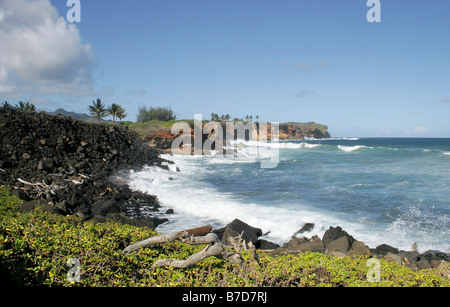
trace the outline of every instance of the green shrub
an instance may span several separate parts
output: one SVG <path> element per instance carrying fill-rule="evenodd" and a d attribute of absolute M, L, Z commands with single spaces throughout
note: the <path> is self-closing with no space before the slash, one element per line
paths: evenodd
<path fill-rule="evenodd" d="M 163 107 L 152 107 L 148 110 L 147 111 L 147 107 L 140 107 L 138 111 L 137 120 L 139 122 L 148 122 L 153 120 L 164 121 L 169 121 L 176 120 L 176 116 L 175 116 L 173 111 L 171 108 Z"/>
<path fill-rule="evenodd" d="M 18 198 L 11 195 L 10 192 L 9 188 L 4 186 L 0 186 L 0 215 L 3 215 L 9 213 L 16 212 L 19 204 L 21 204 L 23 201 Z"/>
<path fill-rule="evenodd" d="M 307 253 L 295 255 L 275 256 L 260 251 L 260 265 L 253 262 L 248 251 L 244 252 L 243 257 L 248 263 L 242 266 L 236 266 L 213 257 L 207 259 L 187 269 L 163 268 L 149 269 L 156 260 L 168 258 L 185 259 L 204 248 L 204 246 L 192 246 L 178 242 L 159 244 L 124 255 L 120 252 L 130 244 L 158 234 L 149 229 L 118 224 L 111 222 L 103 223 L 83 222 L 74 217 L 66 217 L 50 213 L 39 208 L 31 213 L 17 213 L 15 209 L 20 200 L 11 196 L 6 188 L 0 188 L 0 272 L 3 278 L 18 286 L 120 286 L 205 287 L 227 286 L 232 287 L 245 287 L 332 286 L 450 286 L 449 280 L 437 275 L 434 270 L 415 271 L 381 259 L 381 281 L 377 283 L 369 282 L 366 277 L 368 272 L 367 257 L 347 258 L 342 259 L 318 253 Z M 74 281 L 69 274 L 74 268 L 71 258 L 80 262 L 80 281 Z"/>

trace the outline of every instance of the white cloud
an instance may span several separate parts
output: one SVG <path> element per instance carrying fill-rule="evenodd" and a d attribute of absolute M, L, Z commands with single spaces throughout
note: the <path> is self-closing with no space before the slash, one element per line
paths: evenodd
<path fill-rule="evenodd" d="M 94 65 L 94 57 L 90 45 L 82 43 L 79 31 L 75 24 L 69 24 L 64 18 L 59 16 L 55 7 L 51 5 L 50 0 L 1 0 L 0 5 L 0 94 L 19 95 L 23 93 L 76 94 L 83 95 L 93 91 L 88 87 L 92 82 L 91 71 Z"/>
<path fill-rule="evenodd" d="M 418 127 L 414 128 L 412 132 L 415 133 L 420 134 L 429 133 L 431 132 L 430 129 L 420 126 L 416 126 Z"/>
<path fill-rule="evenodd" d="M 444 97 L 443 97 L 438 101 L 443 102 L 450 102 L 450 96 L 446 96 Z"/>
<path fill-rule="evenodd" d="M 431 130 L 428 128 L 422 126 L 418 126 L 411 130 L 403 130 L 403 132 L 405 135 L 412 136 L 417 135 L 415 136 L 422 135 L 423 135 L 431 133 Z"/>

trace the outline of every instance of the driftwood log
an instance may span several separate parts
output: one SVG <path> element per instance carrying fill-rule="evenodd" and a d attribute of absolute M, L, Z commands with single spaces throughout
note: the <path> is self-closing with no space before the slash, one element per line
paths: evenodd
<path fill-rule="evenodd" d="M 189 267 L 207 258 L 213 256 L 228 261 L 233 264 L 237 264 L 242 265 L 244 261 L 240 254 L 242 251 L 248 249 L 242 238 L 242 234 L 233 238 L 230 238 L 230 245 L 224 245 L 215 233 L 208 233 L 212 228 L 208 226 L 198 228 L 187 230 L 159 236 L 151 237 L 145 240 L 130 245 L 123 250 L 122 253 L 126 254 L 130 252 L 153 244 L 159 244 L 172 242 L 176 240 L 192 245 L 206 244 L 207 246 L 199 252 L 194 254 L 187 259 L 183 260 L 175 259 L 164 259 L 156 261 L 151 268 L 153 269 L 157 267 L 168 266 L 184 269 Z M 259 263 L 259 258 L 256 252 L 256 247 L 249 241 L 248 248 L 250 250 L 253 260 Z"/>

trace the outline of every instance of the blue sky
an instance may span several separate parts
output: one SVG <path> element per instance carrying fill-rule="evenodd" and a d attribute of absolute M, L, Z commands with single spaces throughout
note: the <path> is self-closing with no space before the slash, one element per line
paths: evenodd
<path fill-rule="evenodd" d="M 54 110 L 59 107 L 76 112 L 86 112 L 91 101 L 100 97 L 106 104 L 119 103 L 129 112 L 128 120 L 135 121 L 139 106 L 170 106 L 180 119 L 191 118 L 198 112 L 207 120 L 212 112 L 243 118 L 247 115 L 259 116 L 261 121 L 278 122 L 303 122 L 314 121 L 328 125 L 332 136 L 391 136 L 450 137 L 450 2 L 446 0 L 412 1 L 400 0 L 381 0 L 381 23 L 369 23 L 365 17 L 369 9 L 365 0 L 318 1 L 308 0 L 166 0 L 162 1 L 148 0 L 81 0 L 81 23 L 61 24 L 68 10 L 65 0 L 0 0 L 0 24 L 6 21 L 1 12 L 11 10 L 17 14 L 33 2 L 43 5 L 32 9 L 32 17 L 17 18 L 15 37 L 2 33 L 15 46 L 25 23 L 33 30 L 33 22 L 46 25 L 45 32 L 36 30 L 34 44 L 22 49 L 24 60 L 34 58 L 27 66 L 14 65 L 12 54 L 18 54 L 13 47 L 0 53 L 0 99 L 14 103 L 20 100 L 33 102 L 42 110 Z M 51 30 L 52 23 L 59 31 Z M 9 31 L 4 24 L 2 31 Z"/>

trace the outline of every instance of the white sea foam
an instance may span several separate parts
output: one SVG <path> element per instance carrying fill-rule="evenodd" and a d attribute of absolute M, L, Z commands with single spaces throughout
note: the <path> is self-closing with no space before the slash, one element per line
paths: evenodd
<path fill-rule="evenodd" d="M 272 204 L 262 201 L 257 197 L 245 198 L 244 194 L 223 191 L 206 180 L 225 179 L 247 178 L 255 181 L 255 187 L 262 183 L 261 178 L 245 176 L 245 172 L 253 167 L 250 163 L 258 162 L 264 155 L 266 150 L 270 151 L 269 146 L 278 146 L 293 147 L 289 154 L 299 152 L 299 158 L 309 145 L 319 145 L 320 150 L 352 152 L 369 148 L 377 148 L 368 152 L 377 152 L 381 147 L 331 145 L 310 144 L 314 142 L 282 142 L 263 147 L 261 143 L 254 142 L 232 147 L 236 152 L 235 156 L 178 156 L 162 155 L 165 159 L 174 161 L 175 165 L 169 164 L 169 171 L 156 167 L 149 167 L 139 172 L 130 173 L 129 187 L 157 196 L 162 206 L 161 213 L 170 208 L 174 209 L 175 214 L 166 216 L 170 221 L 157 227 L 159 232 L 166 233 L 209 224 L 216 228 L 222 227 L 237 218 L 255 227 L 261 228 L 263 233 L 270 232 L 264 239 L 281 244 L 287 242 L 294 233 L 306 223 L 315 223 L 315 228 L 305 236 L 317 235 L 321 237 L 330 226 L 340 226 L 350 234 L 370 247 L 385 243 L 407 251 L 415 241 L 419 244 L 419 251 L 424 252 L 427 248 L 448 251 L 448 232 L 442 231 L 449 225 L 448 214 L 439 219 L 434 218 L 436 212 L 425 210 L 421 207 L 401 212 L 394 210 L 392 215 L 386 215 L 389 221 L 380 221 L 368 214 L 359 215 L 321 205 L 316 207 L 312 203 L 318 199 L 307 203 L 308 197 L 298 197 L 299 201 L 294 204 L 288 193 L 286 198 L 280 197 Z M 390 184 L 378 180 L 366 182 L 365 177 L 363 181 L 349 181 L 346 185 L 345 194 L 358 196 L 359 191 L 364 192 L 366 187 L 382 187 Z M 393 189 L 382 189 L 381 191 L 408 190 L 411 180 L 404 180 L 392 183 Z M 324 201 L 329 201 L 340 189 L 330 190 Z M 445 191 L 447 185 L 443 183 L 441 191 Z M 442 154 L 449 156 L 450 152 L 444 150 Z M 423 223 L 432 225 L 423 228 Z M 336 155 L 345 158 L 346 154 Z M 295 184 L 294 176 L 291 184 Z M 407 182 L 408 186 L 400 186 Z M 298 176 L 299 172 L 292 175 Z"/>
<path fill-rule="evenodd" d="M 360 140 L 360 138 L 354 137 L 342 137 L 324 138 L 318 139 L 311 137 L 305 137 L 305 140 L 314 141 L 324 141 L 322 140 L 331 141 L 337 141 L 344 140 L 355 141 Z"/>
<path fill-rule="evenodd" d="M 356 151 L 362 148 L 373 148 L 371 147 L 370 147 L 362 145 L 348 146 L 338 145 L 338 149 L 339 149 L 345 152 L 351 152 Z"/>
<path fill-rule="evenodd" d="M 325 215 L 305 207 L 300 206 L 296 208 L 284 207 L 279 204 L 272 206 L 262 204 L 245 202 L 233 195 L 217 191 L 209 185 L 198 180 L 203 176 L 212 174 L 206 174 L 203 163 L 209 163 L 205 157 L 164 157 L 176 161 L 169 171 L 156 167 L 148 167 L 141 171 L 130 174 L 129 185 L 134 189 L 157 196 L 163 208 L 161 211 L 171 208 L 175 210 L 175 214 L 166 216 L 170 221 L 159 226 L 157 230 L 163 233 L 171 232 L 209 224 L 216 228 L 224 226 L 237 218 L 252 226 L 261 228 L 264 233 L 270 232 L 264 238 L 280 244 L 288 241 L 292 235 L 306 223 L 314 223 L 315 227 L 310 235 L 323 235 L 324 231 L 331 225 L 342 225 L 341 221 L 329 215 Z M 177 173 L 176 168 L 177 166 L 181 171 Z"/>
<path fill-rule="evenodd" d="M 237 140 L 230 143 L 233 145 L 251 147 L 271 148 L 286 149 L 308 149 L 315 148 L 321 146 L 321 144 L 312 144 L 304 142 L 269 142 L 249 141 Z"/>

